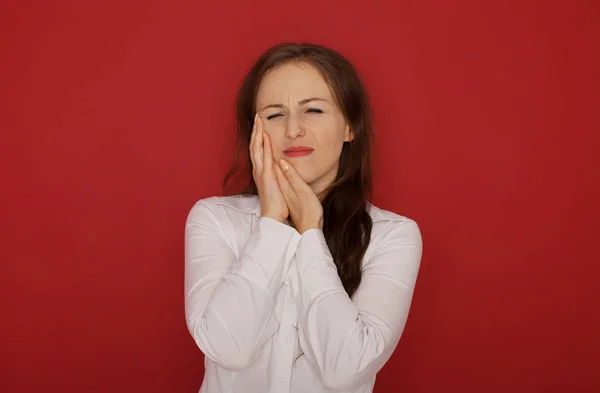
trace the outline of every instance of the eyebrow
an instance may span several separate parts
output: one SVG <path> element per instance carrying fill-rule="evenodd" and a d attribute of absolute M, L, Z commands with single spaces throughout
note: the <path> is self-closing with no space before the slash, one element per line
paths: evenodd
<path fill-rule="evenodd" d="M 304 105 L 312 101 L 321 101 L 328 102 L 326 99 L 317 97 L 312 97 L 310 98 L 309 98 L 298 101 L 298 104 L 303 105 Z M 282 108 L 286 107 L 282 104 L 269 104 L 261 109 L 260 111 L 262 111 L 268 108 Z"/>

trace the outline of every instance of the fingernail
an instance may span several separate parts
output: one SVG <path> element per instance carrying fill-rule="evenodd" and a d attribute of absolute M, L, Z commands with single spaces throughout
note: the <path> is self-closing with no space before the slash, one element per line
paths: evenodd
<path fill-rule="evenodd" d="M 289 169 L 288 163 L 287 165 L 287 162 L 282 159 L 280 160 L 280 164 L 285 172 L 286 171 Z"/>

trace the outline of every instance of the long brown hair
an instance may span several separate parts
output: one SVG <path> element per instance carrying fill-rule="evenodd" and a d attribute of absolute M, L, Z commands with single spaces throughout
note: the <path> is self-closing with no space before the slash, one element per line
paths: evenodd
<path fill-rule="evenodd" d="M 237 140 L 235 160 L 223 183 L 225 191 L 236 175 L 245 179 L 247 183 L 239 194 L 257 195 L 257 188 L 252 175 L 252 164 L 248 152 L 255 112 L 256 99 L 260 83 L 267 72 L 286 63 L 295 62 L 310 64 L 318 70 L 327 83 L 353 135 L 353 140 L 344 144 L 340 157 L 339 169 L 335 180 L 320 196 L 324 211 L 323 230 L 327 244 L 335 262 L 339 276 L 347 293 L 350 297 L 360 284 L 361 278 L 362 260 L 370 241 L 372 225 L 372 221 L 368 211 L 372 185 L 370 155 L 370 147 L 372 135 L 372 118 L 367 94 L 357 72 L 351 63 L 340 54 L 328 48 L 311 44 L 282 43 L 270 48 L 254 63 L 239 90 L 236 103 Z"/>

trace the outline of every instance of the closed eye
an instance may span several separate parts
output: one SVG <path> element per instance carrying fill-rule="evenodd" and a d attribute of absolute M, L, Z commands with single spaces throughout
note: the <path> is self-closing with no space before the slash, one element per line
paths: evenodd
<path fill-rule="evenodd" d="M 267 116 L 267 120 L 270 120 L 277 117 L 282 116 L 282 114 L 281 113 L 277 113 L 275 114 L 274 114 Z"/>
<path fill-rule="evenodd" d="M 306 111 L 312 113 L 322 113 L 324 112 L 320 109 L 316 108 L 310 108 Z"/>

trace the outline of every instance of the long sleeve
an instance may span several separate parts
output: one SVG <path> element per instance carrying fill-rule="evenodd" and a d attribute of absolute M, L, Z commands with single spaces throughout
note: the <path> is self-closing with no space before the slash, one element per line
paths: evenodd
<path fill-rule="evenodd" d="M 381 236 L 363 268 L 361 283 L 351 299 L 345 292 L 323 234 L 319 229 L 311 229 L 302 235 L 297 251 L 297 266 L 300 283 L 299 328 L 300 342 L 305 353 L 318 370 L 325 385 L 332 389 L 346 390 L 357 387 L 369 381 L 382 368 L 393 352 L 400 338 L 407 319 L 422 254 L 422 241 L 420 231 L 416 223 L 408 218 L 400 221 L 389 221 L 380 233 Z"/>
<path fill-rule="evenodd" d="M 237 259 L 222 229 L 221 222 L 208 203 L 200 201 L 190 210 L 185 229 L 185 308 L 187 325 L 195 341 L 204 354 L 222 367 L 234 371 L 247 367 L 266 340 L 276 332 L 278 323 L 273 313 L 274 297 L 289 266 L 300 237 L 294 229 L 269 218 L 261 218 Z"/>

